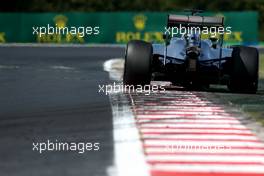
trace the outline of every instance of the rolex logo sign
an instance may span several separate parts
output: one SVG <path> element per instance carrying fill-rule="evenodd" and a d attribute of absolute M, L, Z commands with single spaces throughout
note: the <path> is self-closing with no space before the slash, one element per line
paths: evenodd
<path fill-rule="evenodd" d="M 149 23 L 155 22 L 156 24 L 155 18 L 151 18 L 151 14 L 150 16 L 148 16 L 145 14 L 139 13 L 141 14 L 134 14 L 133 16 L 129 16 L 129 17 L 133 23 L 131 23 L 126 27 L 130 27 L 129 29 L 121 31 L 117 31 L 115 35 L 115 42 L 118 43 L 127 43 L 128 41 L 135 40 L 143 40 L 149 42 L 156 42 L 160 43 L 163 42 L 163 32 L 156 29 L 155 26 L 156 25 L 150 24 L 152 25 L 148 26 Z M 130 25 L 134 24 L 133 25 L 133 26 Z M 148 23 L 147 22 L 148 19 Z"/>
<path fill-rule="evenodd" d="M 55 16 L 53 20 L 55 24 L 56 24 L 58 28 L 64 28 L 66 26 L 68 19 L 66 16 L 62 15 L 58 15 L 56 16 Z"/>
<path fill-rule="evenodd" d="M 134 16 L 133 20 L 135 28 L 138 30 L 143 30 L 145 28 L 146 20 L 147 22 L 147 17 L 145 15 L 141 14 Z"/>
<path fill-rule="evenodd" d="M 37 42 L 42 43 L 84 43 L 85 41 L 84 37 L 80 35 L 79 31 L 73 26 L 68 26 L 68 25 L 70 22 L 66 15 L 58 14 L 60 15 L 56 15 L 53 19 L 52 18 L 53 24 L 47 24 L 49 25 L 46 29 L 45 33 L 41 35 L 37 35 Z"/>

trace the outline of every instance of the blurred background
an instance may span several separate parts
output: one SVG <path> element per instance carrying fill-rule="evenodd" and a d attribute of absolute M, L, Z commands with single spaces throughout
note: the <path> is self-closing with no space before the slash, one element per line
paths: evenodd
<path fill-rule="evenodd" d="M 166 18 L 168 13 L 181 13 L 185 9 L 201 9 L 205 11 L 204 15 L 225 16 L 225 25 L 232 26 L 232 35 L 225 35 L 224 40 L 226 44 L 237 44 L 262 45 L 264 40 L 264 13 L 264 0 L 241 0 L 237 1 L 223 0 L 190 0 L 186 1 L 178 0 L 134 0 L 132 1 L 126 0 L 35 0 L 19 1 L 11 0 L 10 1 L 2 2 L 0 8 L 0 43 L 7 43 L 13 42 L 18 43 L 114 43 L 121 44 L 126 43 L 132 39 L 141 39 L 154 42 L 163 42 L 162 33 L 166 24 Z M 84 26 L 100 27 L 100 35 L 89 35 L 84 37 L 69 34 L 65 35 L 52 34 L 41 36 L 32 34 L 32 27 L 37 27 L 46 26 L 48 24 L 54 27 L 56 23 L 59 27 Z"/>

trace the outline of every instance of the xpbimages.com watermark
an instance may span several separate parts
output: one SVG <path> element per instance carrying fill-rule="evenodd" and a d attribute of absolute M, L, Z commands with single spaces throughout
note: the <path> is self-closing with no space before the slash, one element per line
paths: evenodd
<path fill-rule="evenodd" d="M 32 34 L 34 35 L 38 35 L 41 37 L 44 35 L 48 34 L 49 35 L 57 34 L 60 35 L 65 35 L 69 34 L 73 35 L 77 35 L 81 37 L 85 37 L 87 35 L 98 35 L 100 34 L 100 30 L 99 26 L 93 26 L 95 27 L 89 26 L 85 26 L 87 27 L 81 26 L 77 27 L 73 26 L 67 27 L 68 26 L 61 27 L 57 26 L 57 24 L 54 26 L 47 24 L 47 26 L 33 26 L 32 29 L 33 30 Z"/>
<path fill-rule="evenodd" d="M 56 140 L 55 141 L 47 140 L 48 141 L 40 142 L 33 142 L 32 145 L 32 150 L 41 154 L 42 153 L 47 151 L 51 152 L 52 151 L 69 151 L 76 152 L 80 154 L 82 154 L 86 152 L 87 151 L 99 151 L 100 149 L 100 143 L 98 142 L 64 142 Z"/>
<path fill-rule="evenodd" d="M 174 144 L 165 145 L 164 147 L 164 151 L 172 153 L 185 151 L 189 151 L 206 152 L 210 152 L 212 153 L 222 151 L 232 150 L 232 147 L 228 146 L 220 145 L 192 145 L 182 144 L 179 142 L 180 143 L 176 145 Z"/>
<path fill-rule="evenodd" d="M 180 23 L 179 27 L 167 27 L 163 28 L 165 29 L 164 35 L 165 34 L 169 35 L 173 37 L 180 34 L 180 35 L 191 34 L 200 34 L 209 35 L 209 33 L 212 37 L 216 37 L 217 35 L 218 34 L 223 35 L 221 34 L 226 34 L 228 35 L 232 33 L 232 27 L 229 26 L 225 27 L 219 26 L 221 27 L 210 27 L 204 26 L 200 27 L 196 26 L 182 26 Z"/>
<path fill-rule="evenodd" d="M 103 94 L 108 95 L 111 93 L 142 93 L 146 95 L 150 95 L 152 93 L 164 93 L 165 91 L 165 87 L 162 85 L 125 85 L 114 82 L 113 84 L 103 85 L 98 85 L 98 92 Z"/>

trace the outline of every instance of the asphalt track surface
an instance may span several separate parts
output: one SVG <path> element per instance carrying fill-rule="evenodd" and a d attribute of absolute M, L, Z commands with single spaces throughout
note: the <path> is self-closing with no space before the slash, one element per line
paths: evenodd
<path fill-rule="evenodd" d="M 1 46 L 0 49 L 0 176 L 47 176 L 51 175 L 62 176 L 72 175 L 77 176 L 101 176 L 108 175 L 108 171 L 113 164 L 113 141 L 111 108 L 108 96 L 98 93 L 98 85 L 110 83 L 108 73 L 103 71 L 102 65 L 105 60 L 115 57 L 123 57 L 124 53 L 124 48 L 90 47 L 29 47 Z M 57 140 L 63 142 L 100 142 L 100 151 L 87 151 L 82 154 L 72 151 L 46 151 L 41 154 L 32 150 L 33 147 L 32 142 L 45 142 L 48 140 Z"/>

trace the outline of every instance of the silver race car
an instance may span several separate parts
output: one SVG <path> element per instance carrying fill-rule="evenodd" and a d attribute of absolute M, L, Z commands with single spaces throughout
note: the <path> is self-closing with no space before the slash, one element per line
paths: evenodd
<path fill-rule="evenodd" d="M 220 84 L 227 85 L 230 91 L 234 92 L 251 93 L 256 93 L 258 85 L 258 74 L 259 54 L 256 48 L 245 46 L 237 46 L 223 47 L 223 34 L 213 36 L 209 35 L 204 40 L 201 32 L 205 27 L 217 29 L 224 27 L 224 17 L 214 17 L 200 16 L 198 11 L 192 11 L 190 15 L 168 15 L 168 20 L 165 33 L 163 37 L 165 42 L 162 44 L 153 44 L 138 40 L 131 41 L 126 45 L 125 66 L 123 80 L 124 84 L 129 85 L 143 85 L 150 84 L 150 80 L 167 80 L 172 82 L 173 84 L 191 88 L 200 88 L 204 87 L 208 88 L 210 84 Z M 174 27 L 182 27 L 189 28 L 181 35 L 172 35 Z"/>

